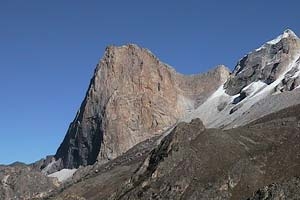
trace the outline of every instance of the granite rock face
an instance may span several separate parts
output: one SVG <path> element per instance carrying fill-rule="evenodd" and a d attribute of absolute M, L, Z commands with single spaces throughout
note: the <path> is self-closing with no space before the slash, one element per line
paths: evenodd
<path fill-rule="evenodd" d="M 159 61 L 149 50 L 141 48 L 135 45 L 128 45 L 119 47 L 111 46 L 106 49 L 105 54 L 97 66 L 84 100 L 74 120 L 70 125 L 64 140 L 57 151 L 55 158 L 63 161 L 63 168 L 71 168 L 93 164 L 97 161 L 101 162 L 105 162 L 117 157 L 138 143 L 153 136 L 161 134 L 164 130 L 173 125 L 190 110 L 201 103 L 221 85 L 226 81 L 229 75 L 228 69 L 224 66 L 220 66 L 211 71 L 204 74 L 187 76 L 178 73 L 173 69 L 167 65 Z"/>
<path fill-rule="evenodd" d="M 241 92 L 242 89 L 251 83 L 257 81 L 261 81 L 267 84 L 270 84 L 276 80 L 282 74 L 291 67 L 290 65 L 295 59 L 299 59 L 300 45 L 300 39 L 296 36 L 294 32 L 290 30 L 286 30 L 284 33 L 277 38 L 273 40 L 268 42 L 258 49 L 248 54 L 239 61 L 236 66 L 231 76 L 224 86 L 227 94 L 231 95 L 235 95 Z M 284 90 L 290 90 L 296 87 L 299 83 L 299 79 L 291 79 L 288 76 L 285 81 L 281 83 L 283 86 L 279 89 L 284 88 Z M 298 70 L 296 67 L 294 71 L 295 72 L 291 71 L 292 77 Z"/>

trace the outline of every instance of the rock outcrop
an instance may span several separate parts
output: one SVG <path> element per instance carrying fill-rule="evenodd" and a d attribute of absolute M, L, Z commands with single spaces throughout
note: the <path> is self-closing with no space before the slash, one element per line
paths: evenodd
<path fill-rule="evenodd" d="M 9 166 L 0 166 L 0 199 L 3 200 L 21 199 L 24 200 L 41 199 L 45 197 L 50 193 L 58 188 L 60 184 L 56 178 L 51 178 L 46 176 L 42 173 L 40 171 L 36 170 L 30 166 L 20 163 L 16 163 Z"/>
<path fill-rule="evenodd" d="M 233 72 L 231 77 L 225 85 L 226 93 L 230 95 L 235 95 L 241 92 L 242 89 L 251 83 L 257 81 L 262 81 L 266 83 L 266 84 L 270 84 L 276 80 L 286 71 L 291 69 L 291 65 L 295 59 L 299 59 L 300 54 L 300 41 L 293 31 L 287 29 L 284 33 L 277 38 L 273 40 L 268 42 L 258 49 L 248 54 L 239 61 Z M 288 84 L 290 85 L 294 83 L 293 82 Z M 298 85 L 294 85 L 295 88 Z"/>
<path fill-rule="evenodd" d="M 117 157 L 138 143 L 153 136 L 161 134 L 164 130 L 173 125 L 190 110 L 200 104 L 222 84 L 226 81 L 229 74 L 228 68 L 220 66 L 206 74 L 186 76 L 178 73 L 173 69 L 167 65 L 161 62 L 149 51 L 134 45 L 127 45 L 119 47 L 111 46 L 106 49 L 104 57 L 97 66 L 84 100 L 74 120 L 70 125 L 65 138 L 54 157 L 63 161 L 63 167 L 67 168 L 71 168 L 93 164 L 97 161 L 101 162 L 105 162 Z"/>
<path fill-rule="evenodd" d="M 300 96 L 296 90 L 299 86 L 300 74 L 300 40 L 291 30 L 287 30 L 275 39 L 266 43 L 259 48 L 251 52 L 239 61 L 226 83 L 213 94 L 188 117 L 183 120 L 188 121 L 197 117 L 203 121 L 206 127 L 213 128 L 225 128 L 227 129 L 244 125 L 260 117 L 290 106 L 297 104 L 298 100 Z M 293 94 L 289 93 L 285 93 L 285 91 L 292 91 Z M 285 94 L 278 95 L 283 92 Z"/>

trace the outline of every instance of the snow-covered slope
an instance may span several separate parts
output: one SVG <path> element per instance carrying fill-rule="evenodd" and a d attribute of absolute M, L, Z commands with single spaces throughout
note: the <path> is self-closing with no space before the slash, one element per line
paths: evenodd
<path fill-rule="evenodd" d="M 262 57 L 266 57 L 266 54 L 273 49 L 278 48 L 278 53 L 273 53 L 275 56 L 279 57 L 274 64 L 275 67 L 280 66 L 277 70 L 273 67 L 277 72 L 281 70 L 281 73 L 277 73 L 274 80 L 270 81 L 270 78 L 264 78 L 264 65 L 260 63 L 259 69 L 255 68 L 255 70 L 251 69 L 245 64 L 242 72 L 236 69 L 232 79 L 235 79 L 237 83 L 242 83 L 245 85 L 236 95 L 229 95 L 226 91 L 227 83 L 225 83 L 216 91 L 201 105 L 180 121 L 190 122 L 194 118 L 201 118 L 206 127 L 212 128 L 216 127 L 225 128 L 232 128 L 243 125 L 264 115 L 281 109 L 288 106 L 300 103 L 300 101 L 290 101 L 290 103 L 286 102 L 280 102 L 276 96 L 283 92 L 280 99 L 284 99 L 283 96 L 288 95 L 286 90 L 293 90 L 294 96 L 298 96 L 299 90 L 294 90 L 298 87 L 300 80 L 300 48 L 292 49 L 287 49 L 293 53 L 286 52 L 282 53 L 278 43 L 281 42 L 281 46 L 290 44 L 284 41 L 292 37 L 292 41 L 297 37 L 292 31 L 288 30 L 275 39 L 266 43 L 269 49 L 263 51 Z M 253 74 L 260 74 L 259 78 L 251 76 L 248 77 L 241 73 L 246 73 L 251 70 Z M 268 106 L 263 103 L 268 101 Z M 289 56 L 289 60 L 285 58 Z M 271 75 L 275 73 L 271 71 Z M 239 77 L 242 81 L 239 82 Z M 265 65 L 269 64 L 267 61 Z M 249 79 L 245 81 L 246 77 Z M 264 109 L 266 106 L 268 109 Z"/>
<path fill-rule="evenodd" d="M 276 38 L 267 42 L 263 45 L 255 50 L 256 51 L 258 51 L 264 48 L 266 48 L 267 45 L 272 45 L 276 44 L 282 40 L 283 38 L 287 38 L 292 36 L 293 37 L 297 37 L 295 33 L 292 30 L 288 29 L 286 30 L 285 30 L 283 34 L 280 35 Z"/>
<path fill-rule="evenodd" d="M 48 177 L 54 177 L 58 178 L 58 181 L 63 182 L 72 177 L 74 173 L 75 173 L 77 169 L 63 169 L 61 170 L 56 172 L 48 175 Z"/>

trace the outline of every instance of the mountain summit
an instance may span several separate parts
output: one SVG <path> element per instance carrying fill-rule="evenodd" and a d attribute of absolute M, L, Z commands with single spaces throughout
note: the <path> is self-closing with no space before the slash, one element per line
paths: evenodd
<path fill-rule="evenodd" d="M 226 81 L 229 75 L 229 71 L 225 66 L 220 66 L 211 71 L 204 74 L 187 76 L 177 73 L 174 69 L 158 60 L 150 51 L 133 44 L 117 47 L 112 45 L 106 49 L 104 56 L 98 64 L 83 102 L 73 122 L 71 123 L 64 140 L 57 151 L 55 158 L 61 160 L 64 168 L 71 168 L 88 165 L 98 162 L 105 162 L 117 157 L 138 143 L 161 133 L 170 127 L 176 124 L 178 120 L 203 102 L 221 85 Z"/>
<path fill-rule="evenodd" d="M 284 76 L 288 72 L 292 73 L 291 69 L 296 70 L 296 66 L 293 66 L 296 61 L 299 61 L 300 51 L 300 41 L 293 31 L 287 29 L 284 33 L 273 40 L 268 42 L 258 49 L 248 54 L 239 61 L 234 70 L 231 77 L 225 85 L 226 93 L 230 95 L 235 95 L 241 92 L 242 89 L 252 83 L 252 82 L 261 81 L 267 84 L 271 84 L 276 80 L 280 79 L 282 74 Z M 294 79 L 290 79 L 283 86 L 285 90 L 290 90 L 298 86 L 299 82 Z"/>
<path fill-rule="evenodd" d="M 291 30 L 287 30 L 275 39 L 266 43 L 262 46 L 246 55 L 239 60 L 228 80 L 213 94 L 202 104 L 191 113 L 184 121 L 188 122 L 192 119 L 198 117 L 203 120 L 206 127 L 217 128 L 232 128 L 244 125 L 260 117 L 298 103 L 297 95 L 293 93 L 286 93 L 279 95 L 281 92 L 294 90 L 300 85 L 300 40 Z"/>

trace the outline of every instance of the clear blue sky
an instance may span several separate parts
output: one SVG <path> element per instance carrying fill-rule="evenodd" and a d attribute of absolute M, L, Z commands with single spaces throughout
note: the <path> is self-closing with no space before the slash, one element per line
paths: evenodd
<path fill-rule="evenodd" d="M 1 93 L 0 104 L 0 163 L 10 163 L 17 160 L 29 163 L 49 154 L 54 154 L 65 134 L 67 129 L 82 101 L 90 79 L 95 66 L 103 54 L 106 46 L 112 44 L 120 45 L 128 43 L 136 43 L 151 50 L 163 61 L 176 68 L 179 72 L 187 74 L 204 72 L 218 64 L 224 64 L 232 69 L 239 58 L 268 40 L 272 39 L 289 27 L 300 34 L 300 1 L 296 0 L 279 1 L 275 0 L 254 0 L 248 1 L 226 0 L 208 0 L 204 1 L 194 0 L 177 1 L 171 0 L 160 0 L 144 1 L 140 0 L 116 1 L 101 1 L 53 0 L 49 1 L 33 0 L 0 0 L 0 89 Z"/>

